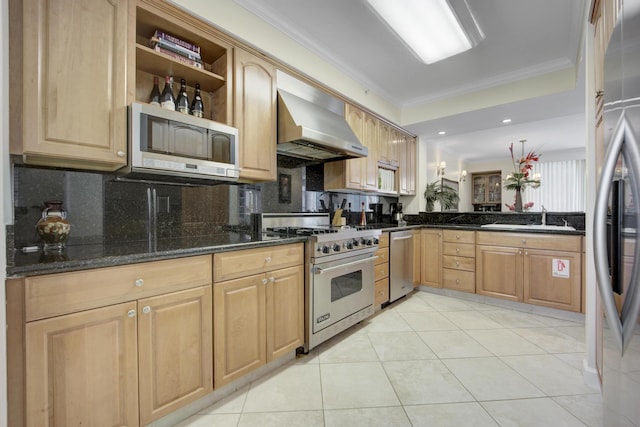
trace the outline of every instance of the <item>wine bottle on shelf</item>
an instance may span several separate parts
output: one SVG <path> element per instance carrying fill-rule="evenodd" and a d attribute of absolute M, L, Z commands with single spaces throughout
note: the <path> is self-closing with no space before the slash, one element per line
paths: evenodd
<path fill-rule="evenodd" d="M 362 207 L 360 219 L 360 224 L 361 226 L 365 226 L 367 224 L 366 217 L 365 207 L 365 203 L 363 201 L 362 206 Z"/>
<path fill-rule="evenodd" d="M 193 99 L 191 105 L 190 111 L 193 116 L 202 118 L 204 115 L 204 108 L 202 99 L 201 94 L 200 84 L 196 82 L 195 89 L 195 94 Z"/>
<path fill-rule="evenodd" d="M 169 110 L 176 110 L 175 99 L 172 90 L 170 76 L 165 76 L 165 83 L 160 102 L 162 108 Z"/>
<path fill-rule="evenodd" d="M 181 84 L 178 95 L 176 101 L 176 109 L 177 111 L 185 114 L 189 114 L 189 102 L 187 93 L 186 88 L 186 83 L 185 79 L 181 79 Z"/>
<path fill-rule="evenodd" d="M 153 78 L 154 83 L 149 99 L 149 103 L 156 106 L 160 107 L 161 93 L 159 89 L 159 79 L 156 75 Z"/>

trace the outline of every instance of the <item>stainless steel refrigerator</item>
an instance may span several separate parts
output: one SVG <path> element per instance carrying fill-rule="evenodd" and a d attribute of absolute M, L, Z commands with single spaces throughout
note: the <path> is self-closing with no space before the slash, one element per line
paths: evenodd
<path fill-rule="evenodd" d="M 602 343 L 602 361 L 601 366 L 603 401 L 603 426 L 640 426 L 640 244 L 637 240 L 637 229 L 640 221 L 640 0 L 623 0 L 621 13 L 605 55 L 604 76 L 604 125 L 606 153 L 600 164 L 601 169 L 594 212 L 593 241 L 593 254 L 601 304 L 604 312 Z"/>

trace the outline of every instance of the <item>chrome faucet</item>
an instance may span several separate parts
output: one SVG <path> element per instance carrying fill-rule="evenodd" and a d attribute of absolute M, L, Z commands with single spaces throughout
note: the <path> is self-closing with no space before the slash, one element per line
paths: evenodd
<path fill-rule="evenodd" d="M 542 207 L 542 214 L 541 221 L 542 225 L 546 225 L 546 215 L 547 211 L 544 206 L 543 204 Z"/>

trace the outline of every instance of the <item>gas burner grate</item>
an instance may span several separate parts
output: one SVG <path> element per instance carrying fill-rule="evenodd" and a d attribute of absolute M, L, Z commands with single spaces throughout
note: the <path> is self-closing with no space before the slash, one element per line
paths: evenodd
<path fill-rule="evenodd" d="M 289 235 L 308 236 L 322 234 L 337 233 L 339 230 L 323 227 L 314 228 L 312 227 L 268 227 L 267 231 L 274 233 L 285 235 Z"/>

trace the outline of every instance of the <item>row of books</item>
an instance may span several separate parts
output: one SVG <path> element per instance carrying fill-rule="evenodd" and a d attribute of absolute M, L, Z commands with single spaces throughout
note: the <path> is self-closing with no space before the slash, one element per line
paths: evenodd
<path fill-rule="evenodd" d="M 166 33 L 159 30 L 156 30 L 150 41 L 150 47 L 157 52 L 164 54 L 186 64 L 199 68 L 203 68 L 200 47 Z"/>

